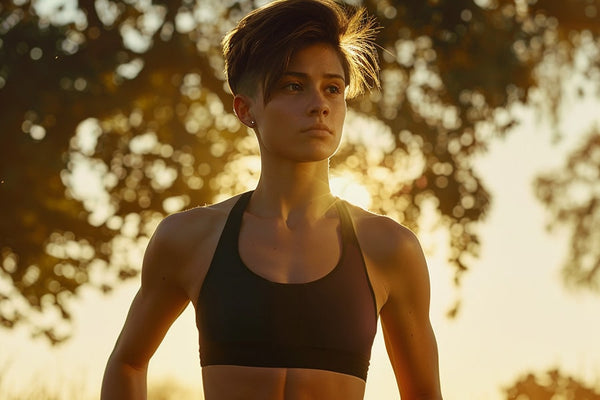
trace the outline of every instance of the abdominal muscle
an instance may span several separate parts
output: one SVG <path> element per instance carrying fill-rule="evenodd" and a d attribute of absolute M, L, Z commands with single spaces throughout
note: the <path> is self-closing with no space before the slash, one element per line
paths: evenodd
<path fill-rule="evenodd" d="M 271 368 L 223 365 L 204 366 L 202 370 L 204 393 L 205 400 L 359 400 L 363 399 L 365 388 L 365 382 L 357 377 L 340 373 L 324 370 L 293 368 Z"/>

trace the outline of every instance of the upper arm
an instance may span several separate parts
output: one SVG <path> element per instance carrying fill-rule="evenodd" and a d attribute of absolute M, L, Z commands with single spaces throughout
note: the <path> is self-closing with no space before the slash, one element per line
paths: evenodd
<path fill-rule="evenodd" d="M 146 367 L 149 360 L 161 342 L 172 323 L 178 317 L 188 304 L 189 300 L 184 289 L 181 285 L 178 272 L 182 266 L 181 252 L 177 250 L 177 246 L 173 223 L 165 220 L 159 226 L 149 243 L 144 256 L 142 269 L 141 286 L 132 303 L 122 330 L 116 344 L 111 358 L 135 368 L 142 369 Z"/>
<path fill-rule="evenodd" d="M 383 258 L 385 283 L 388 290 L 388 297 L 380 312 L 385 343 L 401 394 L 403 399 L 441 399 L 437 346 L 429 317 L 430 291 L 429 277 L 425 258 L 418 240 L 412 232 L 399 225 L 394 225 L 392 234 L 387 234 L 387 255 Z"/>

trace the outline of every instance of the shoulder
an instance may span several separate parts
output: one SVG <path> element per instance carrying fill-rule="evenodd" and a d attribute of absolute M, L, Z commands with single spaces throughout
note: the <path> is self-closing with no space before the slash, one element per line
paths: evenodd
<path fill-rule="evenodd" d="M 156 246 L 166 251 L 171 251 L 176 253 L 187 248 L 192 245 L 198 245 L 199 242 L 208 235 L 214 233 L 217 228 L 222 227 L 231 209 L 239 196 L 235 196 L 222 202 L 206 206 L 198 207 L 172 214 L 164 218 L 159 224 L 151 240 Z"/>
<path fill-rule="evenodd" d="M 418 238 L 410 229 L 402 225 L 389 217 L 373 213 L 356 206 L 346 203 L 347 204 L 355 226 L 357 236 L 359 240 L 362 250 L 368 252 L 370 256 L 378 260 L 385 261 L 383 260 L 399 261 L 409 255 L 422 252 Z"/>
<path fill-rule="evenodd" d="M 418 238 L 411 230 L 390 218 L 382 215 L 374 214 L 359 207 L 348 205 L 354 223 L 358 240 L 370 274 L 374 279 L 378 281 L 388 295 L 407 294 L 416 290 L 428 293 L 429 277 L 425 258 Z"/>
<path fill-rule="evenodd" d="M 165 274 L 174 274 L 191 263 L 198 256 L 198 252 L 210 251 L 209 247 L 220 234 L 230 211 L 239 195 L 218 203 L 208 206 L 198 207 L 172 214 L 164 218 L 159 224 L 150 240 L 145 253 L 142 274 L 154 276 L 157 271 L 163 278 Z"/>

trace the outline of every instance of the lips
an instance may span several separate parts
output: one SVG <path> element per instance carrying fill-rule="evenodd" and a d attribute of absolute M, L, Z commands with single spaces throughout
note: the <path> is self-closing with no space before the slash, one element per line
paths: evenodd
<path fill-rule="evenodd" d="M 332 134 L 332 132 L 330 128 L 327 125 L 319 123 L 317 124 L 315 124 L 305 129 L 303 129 L 304 132 L 308 132 L 313 131 L 317 132 L 319 131 L 323 132 L 324 131 L 330 134 Z"/>

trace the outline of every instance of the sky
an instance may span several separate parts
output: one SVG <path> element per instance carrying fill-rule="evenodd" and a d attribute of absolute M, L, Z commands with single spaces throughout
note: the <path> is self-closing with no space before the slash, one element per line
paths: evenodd
<path fill-rule="evenodd" d="M 600 388 L 600 353 L 593 351 L 600 333 L 600 319 L 596 318 L 600 304 L 600 293 L 567 290 L 561 280 L 561 266 L 567 255 L 569 232 L 563 228 L 549 233 L 545 228 L 551 216 L 533 194 L 533 181 L 536 175 L 562 167 L 567 154 L 581 143 L 585 132 L 595 124 L 600 127 L 599 103 L 591 98 L 567 102 L 562 112 L 559 128 L 570 133 L 557 143 L 552 143 L 550 121 L 538 118 L 528 109 L 514 109 L 524 121 L 504 139 L 495 140 L 485 154 L 477 155 L 473 161 L 474 168 L 484 181 L 493 198 L 488 216 L 478 227 L 482 245 L 480 258 L 473 260 L 458 289 L 452 285 L 452 269 L 446 263 L 447 239 L 445 232 L 431 229 L 424 220 L 419 235 L 428 260 L 431 280 L 431 320 L 438 341 L 442 387 L 445 399 L 501 400 L 503 389 L 527 372 L 541 373 L 556 367 Z M 71 340 L 55 349 L 42 339 L 31 339 L 26 329 L 0 330 L 0 390 L 14 393 L 28 391 L 33 383 L 69 393 L 88 393 L 91 399 L 98 397 L 104 366 L 120 330 L 139 282 L 134 279 L 121 285 L 110 295 L 103 295 L 92 289 L 82 289 L 80 301 L 73 304 L 75 331 Z M 172 379 L 190 387 L 190 393 L 200 394 L 201 376 L 198 355 L 198 340 L 191 305 L 175 323 L 150 363 L 149 380 L 151 384 Z M 400 399 L 379 329 L 374 345 L 365 400 Z M 456 319 L 448 319 L 445 314 L 457 298 L 461 299 L 461 308 Z M 363 189 L 358 192 L 358 202 L 365 201 Z"/>

